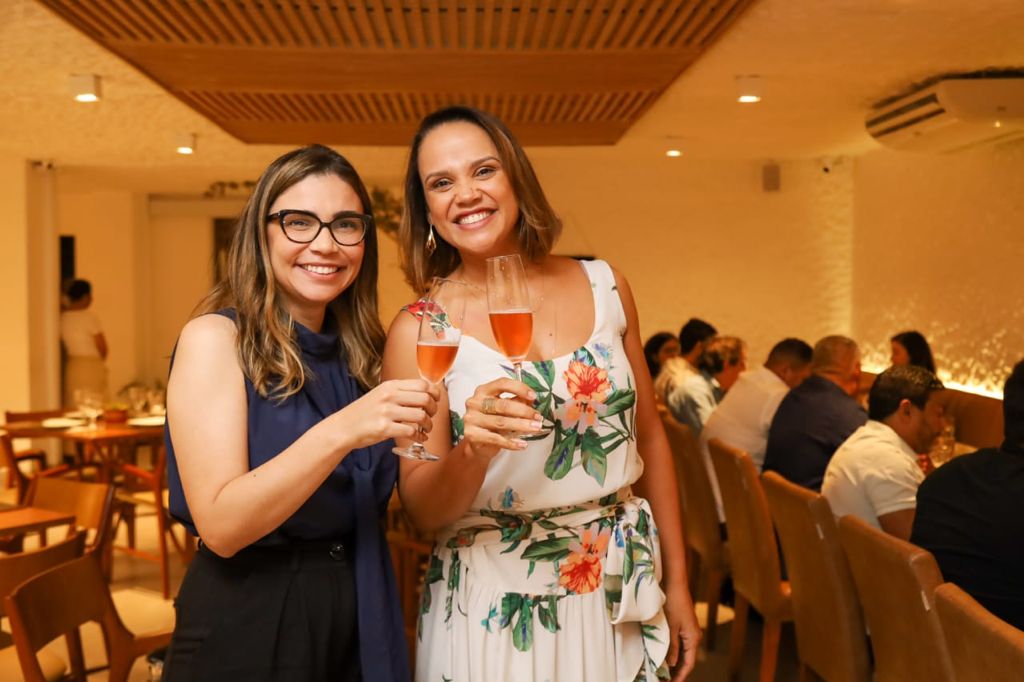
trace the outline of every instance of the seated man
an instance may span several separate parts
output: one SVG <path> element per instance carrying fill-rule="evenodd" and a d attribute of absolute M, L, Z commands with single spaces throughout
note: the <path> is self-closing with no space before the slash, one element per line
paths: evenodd
<path fill-rule="evenodd" d="M 1004 441 L 1001 447 L 984 449 L 972 454 L 956 458 L 940 467 L 924 481 L 917 494 L 917 509 L 910 541 L 933 553 L 946 580 L 960 586 L 994 614 L 1019 629 L 1024 629 L 1024 360 L 1015 366 L 1004 387 L 1003 409 L 1005 420 Z"/>
<path fill-rule="evenodd" d="M 925 477 L 918 463 L 918 454 L 929 450 L 944 426 L 943 408 L 938 394 L 944 389 L 942 383 L 928 370 L 914 366 L 891 367 L 878 376 L 869 393 L 869 421 L 854 432 L 839 448 L 828 464 L 822 490 L 837 517 L 853 515 L 890 534 L 904 540 L 909 539 L 914 519 L 917 489 Z"/>
<path fill-rule="evenodd" d="M 860 388 L 860 354 L 856 341 L 839 335 L 822 338 L 814 347 L 811 367 L 813 374 L 784 397 L 772 421 L 766 447 L 763 470 L 777 472 L 789 481 L 816 491 L 820 490 L 826 467 L 837 448 L 859 427 L 867 420 L 867 415 L 854 398 Z"/>
<path fill-rule="evenodd" d="M 799 385 L 811 374 L 812 347 L 800 339 L 786 338 L 773 347 L 763 367 L 743 373 L 711 414 L 701 432 L 700 446 L 711 476 L 711 482 L 721 522 L 724 517 L 717 481 L 714 475 L 707 444 L 708 440 L 716 438 L 729 445 L 747 452 L 760 471 L 763 463 L 769 427 L 781 401 L 789 390 Z"/>
<path fill-rule="evenodd" d="M 717 330 L 709 323 L 698 318 L 690 318 L 681 328 L 679 334 L 680 354 L 688 364 L 690 368 L 696 371 L 697 362 L 711 339 L 716 336 Z"/>
<path fill-rule="evenodd" d="M 718 403 L 746 368 L 746 350 L 743 341 L 735 337 L 722 336 L 709 340 L 697 363 L 696 371 L 692 370 L 683 358 L 671 358 L 664 366 L 655 387 L 665 405 L 676 420 L 690 427 L 695 437 L 699 438 L 701 429 Z"/>

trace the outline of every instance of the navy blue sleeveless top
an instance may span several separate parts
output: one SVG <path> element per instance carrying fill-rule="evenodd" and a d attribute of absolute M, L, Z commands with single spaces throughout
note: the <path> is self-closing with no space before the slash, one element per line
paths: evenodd
<path fill-rule="evenodd" d="M 381 520 L 397 479 L 398 460 L 390 451 L 393 444 L 390 440 L 350 452 L 308 500 L 278 528 L 256 542 L 253 546 L 285 546 L 294 542 L 353 538 L 360 650 L 363 679 L 405 681 L 410 678 L 404 630 L 395 580 Z M 248 409 L 248 454 L 250 471 L 273 458 L 323 419 L 364 395 L 341 355 L 335 320 L 328 312 L 322 333 L 316 333 L 294 322 L 297 339 L 308 372 L 301 391 L 281 402 L 261 397 L 248 377 L 245 381 Z M 164 428 L 168 468 L 169 512 L 193 533 L 197 533 L 184 496 L 168 425 Z M 234 310 L 223 310 L 217 313 L 236 320 Z"/>

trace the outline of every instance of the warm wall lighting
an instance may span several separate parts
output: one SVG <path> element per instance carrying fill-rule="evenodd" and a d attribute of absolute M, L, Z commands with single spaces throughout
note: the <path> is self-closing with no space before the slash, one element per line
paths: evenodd
<path fill-rule="evenodd" d="M 177 137 L 176 148 L 177 153 L 185 155 L 190 155 L 194 153 L 196 144 L 196 136 L 193 134 L 184 134 Z"/>
<path fill-rule="evenodd" d="M 94 74 L 73 74 L 70 78 L 70 88 L 75 100 L 79 102 L 97 102 L 100 98 L 100 80 L 98 76 Z"/>
<path fill-rule="evenodd" d="M 682 152 L 677 149 L 670 149 L 665 152 L 667 157 L 673 158 L 682 157 Z"/>
<path fill-rule="evenodd" d="M 741 103 L 756 103 L 762 101 L 762 79 L 758 76 L 736 76 L 737 96 L 737 101 Z"/>

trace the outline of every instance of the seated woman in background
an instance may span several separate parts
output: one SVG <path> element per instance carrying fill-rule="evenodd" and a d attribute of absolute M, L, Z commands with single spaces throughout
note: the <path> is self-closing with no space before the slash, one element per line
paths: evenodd
<path fill-rule="evenodd" d="M 644 354 L 651 377 L 656 378 L 662 365 L 667 359 L 679 356 L 681 351 L 678 339 L 673 333 L 663 331 L 654 334 L 644 343 Z"/>
<path fill-rule="evenodd" d="M 891 339 L 891 366 L 900 366 L 909 365 L 921 367 L 935 374 L 936 369 L 931 349 L 926 339 L 919 331 L 906 331 L 895 335 Z"/>

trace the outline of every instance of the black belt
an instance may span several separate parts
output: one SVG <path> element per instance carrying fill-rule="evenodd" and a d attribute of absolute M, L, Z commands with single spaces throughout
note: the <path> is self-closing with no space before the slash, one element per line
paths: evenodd
<path fill-rule="evenodd" d="M 221 557 L 211 550 L 200 538 L 198 542 L 199 551 L 218 559 L 241 563 L 252 560 L 280 562 L 296 560 L 304 556 L 314 557 L 318 555 L 326 555 L 335 561 L 342 561 L 351 556 L 354 543 L 352 538 L 347 537 L 343 539 L 290 542 L 286 544 L 264 545 L 251 545 L 244 548 L 231 557 L 227 558 Z"/>

